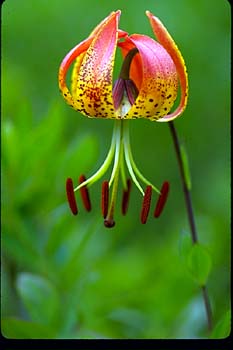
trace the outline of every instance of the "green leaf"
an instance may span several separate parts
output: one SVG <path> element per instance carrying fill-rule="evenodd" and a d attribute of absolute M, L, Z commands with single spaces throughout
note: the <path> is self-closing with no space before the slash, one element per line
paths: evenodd
<path fill-rule="evenodd" d="M 51 329 L 42 325 L 36 323 L 9 317 L 6 318 L 2 319 L 1 326 L 3 336 L 9 339 L 47 339 L 51 338 L 50 339 L 55 337 L 55 332 Z"/>
<path fill-rule="evenodd" d="M 201 286 L 205 285 L 209 275 L 211 268 L 211 258 L 208 252 L 205 247 L 197 243 L 195 243 L 192 247 L 188 256 L 187 262 L 189 271 L 193 277 L 198 283 Z"/>
<path fill-rule="evenodd" d="M 231 314 L 230 310 L 228 310 L 219 321 L 214 328 L 211 334 L 211 337 L 212 339 L 217 338 L 225 338 L 228 336 L 229 336 L 231 328 Z"/>
<path fill-rule="evenodd" d="M 59 297 L 57 291 L 51 282 L 40 276 L 35 275 L 27 273 L 21 273 L 17 279 L 17 289 L 32 320 L 32 321 L 48 325 L 56 323 L 59 318 Z"/>

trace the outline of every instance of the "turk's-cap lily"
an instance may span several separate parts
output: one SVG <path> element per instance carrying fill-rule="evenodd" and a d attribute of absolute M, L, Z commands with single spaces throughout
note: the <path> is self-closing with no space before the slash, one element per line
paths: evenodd
<path fill-rule="evenodd" d="M 88 179 L 81 175 L 78 186 L 74 189 L 72 180 L 68 177 L 66 185 L 67 197 L 72 213 L 76 215 L 78 211 L 74 192 L 80 190 L 85 208 L 90 212 L 91 206 L 88 187 L 101 178 L 105 174 L 109 167 L 113 163 L 112 173 L 109 181 L 104 181 L 102 185 L 102 195 L 101 204 L 105 227 L 113 227 L 115 223 L 113 217 L 116 200 L 119 176 L 121 176 L 123 185 L 122 212 L 125 216 L 127 210 L 132 180 L 143 196 L 141 215 L 141 222 L 145 224 L 150 209 L 152 189 L 160 195 L 154 213 L 155 218 L 159 216 L 165 203 L 169 189 L 169 183 L 165 181 L 160 191 L 140 173 L 133 158 L 129 139 L 128 120 L 138 118 L 144 118 L 154 121 L 164 122 L 173 120 L 182 114 L 186 107 L 188 95 L 188 79 L 184 59 L 172 38 L 160 20 L 147 10 L 146 13 L 158 42 L 148 36 L 140 34 L 129 35 L 118 28 L 121 11 L 117 11 L 112 13 L 99 24 L 91 33 L 88 38 L 77 45 L 67 54 L 60 65 L 59 74 L 59 86 L 64 98 L 70 106 L 84 115 L 91 118 L 97 118 L 116 119 L 110 149 L 104 162 L 97 172 Z M 121 50 L 123 58 L 122 67 L 118 78 L 113 84 L 113 72 L 117 47 Z M 69 69 L 74 62 L 69 88 L 66 83 L 66 76 Z M 179 86 L 180 86 L 180 100 L 175 110 L 170 112 L 176 99 Z M 125 162 L 131 179 L 127 178 L 125 168 Z M 140 182 L 146 185 L 145 192 L 141 186 Z M 109 200 L 109 191 L 112 186 L 111 195 Z"/>

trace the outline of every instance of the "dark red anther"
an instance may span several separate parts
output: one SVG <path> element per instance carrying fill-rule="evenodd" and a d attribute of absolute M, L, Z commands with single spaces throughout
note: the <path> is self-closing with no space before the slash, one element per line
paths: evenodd
<path fill-rule="evenodd" d="M 131 188 L 131 180 L 129 179 L 127 179 L 127 189 L 123 191 L 122 204 L 122 214 L 125 215 L 126 215 L 128 208 L 130 194 Z"/>
<path fill-rule="evenodd" d="M 158 218 L 161 214 L 167 199 L 169 191 L 169 182 L 165 181 L 162 186 L 160 193 L 161 191 L 161 193 L 159 197 L 155 208 L 154 215 L 155 218 Z"/>
<path fill-rule="evenodd" d="M 69 177 L 66 181 L 66 189 L 67 199 L 71 210 L 74 215 L 77 215 L 78 211 L 77 205 L 74 192 L 73 183 L 72 179 L 70 178 Z"/>
<path fill-rule="evenodd" d="M 152 192 L 152 186 L 147 186 L 145 192 L 143 200 L 142 208 L 141 213 L 141 223 L 144 224 L 146 223 L 148 216 L 150 208 Z"/>
<path fill-rule="evenodd" d="M 102 214 L 104 218 L 106 218 L 108 213 L 109 194 L 109 185 L 108 181 L 104 181 L 102 185 L 102 189 L 101 202 Z"/>
<path fill-rule="evenodd" d="M 91 205 L 89 193 L 87 186 L 84 186 L 80 188 L 80 192 L 83 204 L 85 208 L 88 212 L 91 211 Z M 79 180 L 79 184 L 80 184 L 87 180 L 86 179 L 84 175 L 82 175 L 84 174 L 80 175 Z"/>

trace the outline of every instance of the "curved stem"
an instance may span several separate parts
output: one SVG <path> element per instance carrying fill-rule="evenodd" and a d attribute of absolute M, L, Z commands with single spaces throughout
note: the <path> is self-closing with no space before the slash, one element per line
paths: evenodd
<path fill-rule="evenodd" d="M 188 218 L 190 227 L 192 240 L 193 244 L 198 243 L 198 236 L 196 228 L 194 215 L 192 202 L 191 193 L 185 175 L 185 168 L 182 157 L 181 152 L 181 147 L 177 133 L 173 122 L 170 120 L 169 125 L 173 141 L 177 158 L 180 171 L 183 188 Z M 206 286 L 201 287 L 203 299 L 207 319 L 208 327 L 208 331 L 211 332 L 213 326 L 212 313 L 209 297 Z"/>
<path fill-rule="evenodd" d="M 128 131 L 127 126 L 127 121 L 125 121 L 124 130 L 124 151 L 126 164 L 131 177 L 134 183 L 139 190 L 142 194 L 144 197 L 144 192 L 137 179 L 135 175 L 134 171 L 132 167 L 132 160 L 130 156 L 130 144 Z"/>
<path fill-rule="evenodd" d="M 128 168 L 128 169 L 133 180 L 136 185 L 142 193 L 144 196 L 144 193 L 135 176 L 134 173 L 137 175 L 140 180 L 148 186 L 151 186 L 156 193 L 161 194 L 159 190 L 148 180 L 144 177 L 137 167 L 132 154 L 130 143 L 129 133 L 129 129 L 127 124 L 125 121 L 124 132 L 125 152 L 125 157 Z"/>
<path fill-rule="evenodd" d="M 110 148 L 106 158 L 104 162 L 95 174 L 94 174 L 89 178 L 74 189 L 75 192 L 84 186 L 91 185 L 101 178 L 106 172 L 111 164 L 112 162 L 116 146 L 117 130 L 116 124 L 113 131 L 113 134 Z"/>
<path fill-rule="evenodd" d="M 133 57 L 138 53 L 138 49 L 136 48 L 134 48 L 130 50 L 126 56 L 123 62 L 123 64 L 120 72 L 120 76 L 121 78 L 126 80 L 129 79 L 129 75 L 130 67 Z"/>

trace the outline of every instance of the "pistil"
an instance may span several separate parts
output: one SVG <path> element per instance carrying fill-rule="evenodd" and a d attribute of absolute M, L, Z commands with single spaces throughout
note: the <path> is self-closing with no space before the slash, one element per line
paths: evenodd
<path fill-rule="evenodd" d="M 104 218 L 105 219 L 108 213 L 109 196 L 109 185 L 108 181 L 104 181 L 102 185 L 101 200 L 101 204 L 102 214 Z"/>
<path fill-rule="evenodd" d="M 108 209 L 108 213 L 105 220 L 104 221 L 104 225 L 107 227 L 112 227 L 116 224 L 113 218 L 114 216 L 114 212 L 117 195 L 118 185 L 119 179 L 119 175 L 121 164 L 121 158 L 122 160 L 121 154 L 123 150 L 122 134 L 123 125 L 123 121 L 116 121 L 117 129 L 116 143 L 114 164 L 109 184 L 109 186 L 113 185 L 111 196 L 111 198 L 110 205 Z"/>

